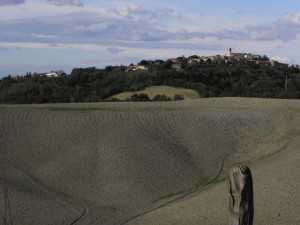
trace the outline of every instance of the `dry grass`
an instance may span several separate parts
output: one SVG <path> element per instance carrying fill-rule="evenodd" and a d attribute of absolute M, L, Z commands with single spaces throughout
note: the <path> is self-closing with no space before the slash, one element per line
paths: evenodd
<path fill-rule="evenodd" d="M 282 178 L 277 176 L 281 170 L 296 175 L 298 153 L 293 150 L 300 131 L 300 105 L 298 101 L 233 98 L 219 98 L 157 103 L 95 103 L 73 104 L 5 106 L 0 107 L 1 171 L 7 170 L 7 182 L 0 180 L 0 188 L 9 185 L 9 195 L 12 215 L 15 219 L 15 224 L 24 224 L 26 220 L 33 224 L 119 224 L 131 218 L 152 210 L 195 190 L 216 178 L 223 179 L 222 170 L 241 162 L 249 162 L 254 169 L 254 180 L 255 188 L 277 190 Z M 130 221 L 129 224 L 205 224 L 205 217 L 208 224 L 226 224 L 226 214 L 227 198 L 222 182 L 201 189 L 179 200 Z M 277 169 L 277 173 L 269 178 L 278 181 L 267 188 L 260 171 Z M 263 208 L 263 202 L 255 201 L 260 205 L 262 213 L 267 212 L 267 207 Z M 287 177 L 285 181 L 292 186 L 297 184 Z M 210 216 L 215 213 L 216 207 L 221 209 L 211 221 Z M 288 164 L 288 171 L 284 166 L 293 159 L 293 163 Z M 0 208 L 3 213 L 2 200 L 0 196 Z M 258 221 L 265 221 L 261 217 Z"/>
<path fill-rule="evenodd" d="M 185 100 L 194 99 L 200 98 L 199 94 L 195 91 L 190 89 L 181 88 L 177 88 L 168 86 L 152 86 L 154 87 L 149 87 L 144 90 L 135 92 L 125 92 L 112 96 L 111 99 L 113 98 L 124 101 L 130 99 L 130 97 L 134 94 L 139 94 L 143 93 L 148 95 L 150 99 L 152 99 L 157 95 L 164 95 L 173 99 L 175 95 L 181 95 Z"/>

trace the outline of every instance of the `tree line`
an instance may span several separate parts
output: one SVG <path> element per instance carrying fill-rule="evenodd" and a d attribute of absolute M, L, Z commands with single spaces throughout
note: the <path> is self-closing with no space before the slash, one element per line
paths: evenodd
<path fill-rule="evenodd" d="M 300 98 L 300 70 L 295 67 L 279 68 L 256 65 L 240 64 L 232 64 L 228 65 L 223 62 L 206 62 L 190 65 L 185 63 L 180 71 L 172 69 L 172 61 L 157 60 L 157 62 L 142 60 L 141 64 L 146 65 L 149 70 L 129 70 L 127 66 L 108 66 L 102 70 L 94 67 L 73 69 L 71 74 L 63 74 L 58 77 L 32 76 L 28 74 L 17 79 L 13 79 L 9 76 L 5 77 L 0 80 L 0 103 L 15 104 L 44 103 L 92 102 L 107 101 L 108 98 L 115 94 L 127 91 L 138 91 L 151 86 L 166 85 L 174 87 L 188 88 L 197 91 L 201 96 L 206 98 L 213 97 L 223 97 L 227 96 L 242 97 L 285 98 L 292 98 L 296 99 Z"/>

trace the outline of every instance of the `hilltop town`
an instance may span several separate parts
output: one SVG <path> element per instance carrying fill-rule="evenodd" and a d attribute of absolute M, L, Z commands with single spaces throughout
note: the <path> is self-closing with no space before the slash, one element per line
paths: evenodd
<path fill-rule="evenodd" d="M 202 56 L 195 55 L 187 57 L 181 56 L 183 57 L 171 58 L 165 61 L 170 61 L 171 69 L 179 71 L 185 68 L 199 65 L 205 63 L 216 63 L 220 64 L 222 63 L 226 65 L 241 64 L 256 65 L 279 68 L 285 68 L 289 67 L 289 64 L 279 62 L 275 60 L 270 60 L 267 56 L 263 56 L 255 54 L 247 53 L 236 53 L 232 52 L 232 48 L 230 48 L 228 53 L 224 55 Z M 128 70 L 148 70 L 151 64 L 155 64 L 157 65 L 165 62 L 162 60 L 156 60 L 152 61 L 152 60 L 147 61 L 143 60 L 136 65 L 131 64 L 128 68 Z M 299 64 L 294 66 L 300 70 Z"/>
<path fill-rule="evenodd" d="M 122 68 L 122 70 L 126 72 L 133 71 L 150 71 L 154 68 L 163 66 L 167 69 L 175 71 L 182 71 L 189 68 L 203 65 L 214 64 L 220 64 L 229 66 L 234 65 L 240 65 L 259 66 L 275 68 L 281 69 L 282 68 L 288 68 L 289 64 L 279 62 L 275 60 L 270 59 L 265 55 L 262 56 L 260 55 L 248 53 L 234 53 L 230 47 L 228 53 L 223 55 L 203 56 L 193 55 L 188 57 L 182 56 L 175 58 L 171 58 L 164 60 L 160 59 L 154 60 L 142 60 L 136 64 L 131 63 L 131 64 L 127 66 L 121 65 L 110 66 L 106 66 L 105 69 L 109 71 L 118 68 Z M 57 71 L 45 72 L 27 72 L 27 74 L 23 76 L 8 76 L 12 79 L 16 80 L 23 77 L 46 77 L 53 78 L 61 76 L 68 75 L 62 70 Z M 293 68 L 300 70 L 300 65 L 292 65 Z M 83 68 L 74 68 L 72 73 L 77 70 L 81 70 Z M 90 68 L 96 68 L 95 66 Z"/>

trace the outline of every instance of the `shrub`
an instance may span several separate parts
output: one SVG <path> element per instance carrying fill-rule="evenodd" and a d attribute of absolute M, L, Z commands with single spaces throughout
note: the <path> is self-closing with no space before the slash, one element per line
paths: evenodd
<path fill-rule="evenodd" d="M 143 93 L 139 94 L 133 94 L 131 97 L 131 101 L 150 101 L 150 99 L 148 95 Z"/>
<path fill-rule="evenodd" d="M 175 94 L 174 99 L 174 101 L 183 100 L 184 100 L 184 97 L 181 95 Z"/>
<path fill-rule="evenodd" d="M 173 100 L 169 97 L 163 94 L 164 95 L 157 95 L 151 100 L 156 101 L 169 101 Z"/>

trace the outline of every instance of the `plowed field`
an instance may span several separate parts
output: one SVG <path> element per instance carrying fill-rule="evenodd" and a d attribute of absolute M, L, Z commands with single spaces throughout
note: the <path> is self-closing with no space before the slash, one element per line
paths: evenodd
<path fill-rule="evenodd" d="M 120 102 L 108 103 L 60 104 L 38 105 L 0 106 L 0 141 L 1 145 L 0 164 L 0 214 L 8 220 L 12 219 L 14 225 L 23 224 L 156 224 L 227 224 L 226 212 L 227 196 L 224 181 L 227 169 L 233 165 L 246 163 L 253 168 L 255 187 L 266 188 L 266 180 L 271 179 L 272 184 L 270 190 L 287 187 L 286 192 L 298 189 L 295 185 L 300 184 L 298 160 L 300 152 L 295 150 L 300 136 L 300 102 L 296 100 L 275 100 L 236 98 L 215 98 L 172 102 L 142 103 Z M 260 207 L 264 210 L 256 221 L 263 221 L 269 209 L 267 203 L 260 202 Z M 297 178 L 292 181 L 286 176 L 280 177 L 280 171 L 288 172 Z M 290 199 L 292 205 L 299 203 L 300 195 L 298 190 L 297 196 Z M 271 210 L 276 218 L 285 218 L 282 212 Z M 221 213 L 214 213 L 216 208 L 220 208 Z M 271 175 L 277 179 L 278 183 L 272 181 Z M 265 170 L 269 171 L 269 175 L 263 175 Z M 288 183 L 281 186 L 281 180 Z M 213 213 L 216 219 L 209 218 Z M 292 221 L 287 224 L 298 224 Z"/>

